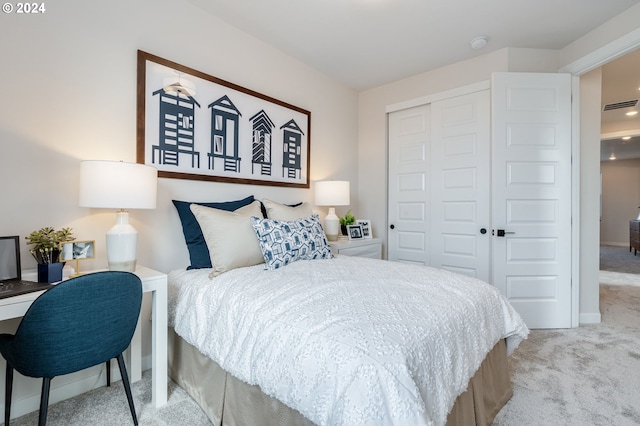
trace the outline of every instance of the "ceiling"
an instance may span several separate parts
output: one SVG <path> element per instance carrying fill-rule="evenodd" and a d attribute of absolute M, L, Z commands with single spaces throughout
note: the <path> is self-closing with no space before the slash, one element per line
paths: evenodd
<path fill-rule="evenodd" d="M 371 0 L 187 0 L 193 4 L 233 26 L 277 48 L 355 90 L 365 90 L 506 47 L 553 49 L 561 49 L 582 36 L 640 1 L 632 0 Z M 640 50 L 629 54 L 603 67 L 603 105 L 640 98 Z M 605 161 L 614 151 L 617 159 L 640 158 L 640 134 L 627 142 L 617 138 L 603 141 L 601 155 Z M 626 129 L 630 119 L 623 114 L 630 108 L 602 112 L 602 131 L 611 132 L 618 128 Z M 489 39 L 486 47 L 476 50 L 471 48 L 471 39 L 484 35 Z"/>
<path fill-rule="evenodd" d="M 371 88 L 506 47 L 560 49 L 632 6 L 639 0 L 350 0 L 187 0 L 226 22 L 277 48 L 316 69 L 356 90 Z M 486 48 L 476 50 L 471 48 L 470 41 L 481 34 L 489 38 Z"/>

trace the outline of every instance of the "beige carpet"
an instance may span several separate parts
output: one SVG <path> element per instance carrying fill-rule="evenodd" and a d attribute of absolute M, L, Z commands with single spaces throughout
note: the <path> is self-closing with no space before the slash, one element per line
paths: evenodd
<path fill-rule="evenodd" d="M 640 296 L 639 286 L 601 284 L 601 303 L 602 323 L 582 326 L 574 329 L 560 330 L 534 330 L 509 359 L 515 394 L 494 420 L 496 426 L 522 425 L 598 425 L 635 426 L 640 424 Z"/>
<path fill-rule="evenodd" d="M 47 418 L 47 426 L 127 426 L 133 424 L 122 382 L 118 381 L 110 387 L 103 386 L 78 396 L 49 406 L 49 410 Z M 207 426 L 211 424 L 206 416 L 190 396 L 173 382 L 169 380 L 168 401 L 166 405 L 158 409 L 154 408 L 151 404 L 151 371 L 145 371 L 141 380 L 132 385 L 132 393 L 140 426 Z M 10 426 L 32 426 L 38 424 L 38 410 L 10 421 Z"/>
<path fill-rule="evenodd" d="M 614 272 L 601 270 L 599 273 L 600 275 L 600 283 L 604 283 L 612 285 L 623 285 L 640 286 L 640 274 L 634 274 L 618 272 Z"/>

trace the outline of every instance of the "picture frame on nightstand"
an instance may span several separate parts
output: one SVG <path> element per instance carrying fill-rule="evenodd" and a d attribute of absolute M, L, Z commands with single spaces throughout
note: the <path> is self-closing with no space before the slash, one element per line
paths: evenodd
<path fill-rule="evenodd" d="M 372 233 L 371 224 L 370 220 L 364 219 L 358 219 L 360 220 L 356 220 L 356 225 L 361 225 L 362 229 L 363 238 L 368 239 L 372 238 Z"/>
<path fill-rule="evenodd" d="M 361 225 L 347 225 L 347 232 L 349 240 L 359 240 L 364 239 L 363 230 Z"/>

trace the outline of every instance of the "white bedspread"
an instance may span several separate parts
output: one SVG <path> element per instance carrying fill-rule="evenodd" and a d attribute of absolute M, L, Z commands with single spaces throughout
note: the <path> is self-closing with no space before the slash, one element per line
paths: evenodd
<path fill-rule="evenodd" d="M 449 411 L 488 352 L 500 339 L 505 338 L 510 352 L 528 335 L 528 330 L 518 314 L 493 286 L 471 278 L 432 268 L 356 257 L 338 256 L 330 260 L 299 261 L 274 271 L 265 271 L 262 265 L 233 270 L 211 280 L 207 276 L 211 270 L 174 271 L 169 274 L 169 318 L 177 333 L 235 377 L 247 383 L 259 385 L 261 389 L 320 425 L 444 425 Z"/>

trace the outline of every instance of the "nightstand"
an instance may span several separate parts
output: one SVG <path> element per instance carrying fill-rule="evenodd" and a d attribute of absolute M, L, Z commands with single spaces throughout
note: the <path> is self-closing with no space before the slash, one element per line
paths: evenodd
<path fill-rule="evenodd" d="M 369 238 L 371 239 L 351 240 L 345 240 L 329 241 L 334 255 L 341 255 L 365 257 L 377 259 L 382 259 L 382 243 L 380 238 Z"/>

